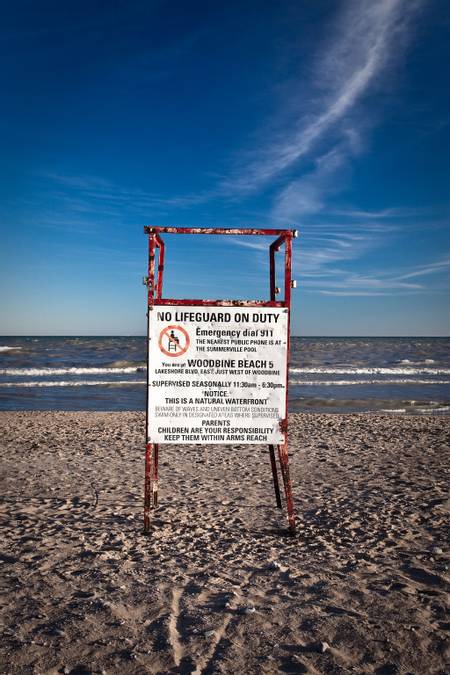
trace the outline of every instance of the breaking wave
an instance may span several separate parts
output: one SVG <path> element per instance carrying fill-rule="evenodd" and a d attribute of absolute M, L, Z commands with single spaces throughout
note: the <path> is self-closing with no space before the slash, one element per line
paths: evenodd
<path fill-rule="evenodd" d="M 146 368 L 139 366 L 127 367 L 80 367 L 58 368 L 43 367 L 41 368 L 12 368 L 0 369 L 0 375 L 17 376 L 38 376 L 61 375 L 88 375 L 101 374 L 108 375 L 145 372 Z"/>
<path fill-rule="evenodd" d="M 34 381 L 0 382 L 0 387 L 65 387 L 88 386 L 101 386 L 142 385 L 146 384 L 145 380 L 75 380 L 71 381 L 57 380 L 53 381 L 45 380 L 38 380 Z M 446 380 L 428 380 L 395 379 L 391 380 L 324 380 L 308 381 L 288 380 L 291 385 L 312 386 L 332 386 L 369 385 L 409 385 L 413 384 L 420 385 L 445 385 L 450 383 Z"/>
<path fill-rule="evenodd" d="M 315 374 L 344 375 L 450 375 L 450 368 L 422 368 L 400 367 L 393 368 L 383 367 L 338 367 L 330 368 L 322 367 L 310 368 L 306 367 L 304 368 L 290 368 L 290 373 Z"/>
<path fill-rule="evenodd" d="M 356 385 L 403 385 L 401 384 L 409 385 L 413 384 L 420 385 L 445 385 L 450 383 L 449 380 L 431 380 L 409 379 L 401 379 L 379 380 L 367 379 L 369 380 L 315 380 L 289 380 L 289 383 L 294 385 L 309 386 L 333 386 Z"/>
<path fill-rule="evenodd" d="M 422 368 L 400 367 L 395 368 L 381 367 L 337 367 L 333 368 L 321 367 L 304 367 L 300 368 L 290 367 L 289 373 L 325 375 L 406 375 L 450 375 L 450 368 Z M 31 376 L 68 375 L 89 375 L 102 374 L 106 375 L 140 373 L 146 373 L 146 365 L 132 365 L 134 366 L 80 367 L 54 368 L 50 367 L 32 368 L 8 368 L 0 369 L 0 375 L 19 376 Z M 15 349 L 13 346 L 6 349 Z"/>
<path fill-rule="evenodd" d="M 106 381 L 85 380 L 67 381 L 40 381 L 18 382 L 4 382 L 0 383 L 0 387 L 65 387 L 88 386 L 110 386 L 133 385 L 141 384 L 146 385 L 145 381 L 128 380 L 112 381 L 114 380 Z"/>

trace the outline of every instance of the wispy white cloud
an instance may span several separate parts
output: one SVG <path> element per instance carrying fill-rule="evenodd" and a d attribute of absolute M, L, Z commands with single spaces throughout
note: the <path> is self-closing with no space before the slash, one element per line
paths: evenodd
<path fill-rule="evenodd" d="M 418 268 L 414 270 L 400 276 L 397 278 L 402 280 L 417 277 L 426 276 L 432 274 L 437 274 L 441 272 L 445 272 L 446 270 L 450 269 L 450 257 Z"/>
<path fill-rule="evenodd" d="M 256 237 L 256 242 L 253 237 L 239 236 L 230 236 L 227 238 L 227 242 L 233 245 L 254 250 L 263 252 L 263 251 L 267 252 L 270 244 L 267 243 L 267 241 L 261 241 L 260 237 Z"/>
<path fill-rule="evenodd" d="M 450 267 L 450 259 L 448 258 L 430 263 L 426 266 L 417 266 L 401 271 L 391 268 L 371 269 L 365 274 L 358 273 L 335 265 L 339 262 L 339 252 L 329 248 L 322 257 L 313 251 L 310 256 L 306 256 L 307 261 L 306 270 L 299 273 L 302 285 L 307 289 L 326 295 L 349 296 L 406 294 L 427 292 L 431 289 L 422 280 L 414 281 L 409 280 L 432 274 L 441 275 L 433 289 L 448 288 L 448 277 L 446 273 Z M 355 257 L 359 254 L 354 252 Z"/>
<path fill-rule="evenodd" d="M 412 21 L 421 5 L 421 1 L 387 0 L 377 1 L 348 2 L 336 23 L 336 30 L 328 45 L 321 47 L 326 56 L 318 60 L 315 76 L 322 89 L 315 98 L 308 116 L 300 119 L 294 132 L 288 132 L 283 140 L 266 149 L 265 156 L 256 160 L 241 185 L 243 190 L 259 187 L 267 181 L 294 169 L 298 172 L 298 159 L 308 159 L 309 167 L 294 178 L 290 177 L 274 196 L 272 215 L 276 222 L 298 223 L 305 232 L 303 250 L 296 257 L 296 265 L 303 278 L 304 285 L 322 294 L 345 295 L 380 295 L 403 292 L 420 292 L 424 286 L 396 277 L 396 273 L 380 270 L 370 275 L 362 275 L 350 270 L 360 266 L 362 260 L 381 247 L 404 227 L 406 218 L 416 218 L 424 214 L 415 209 L 393 208 L 366 210 L 352 207 L 338 208 L 333 205 L 334 197 L 346 187 L 354 158 L 364 147 L 363 137 L 367 127 L 367 111 L 362 110 L 360 104 L 364 96 L 380 80 L 403 47 L 409 35 Z M 316 220 L 324 214 L 328 223 Z M 337 216 L 341 220 L 337 223 L 328 220 Z M 314 105 L 321 107 L 314 111 Z"/>
<path fill-rule="evenodd" d="M 78 210 L 91 210 L 100 203 L 102 208 L 121 209 L 128 206 L 136 210 L 152 207 L 174 207 L 188 206 L 198 202 L 200 197 L 186 196 L 163 197 L 159 194 L 143 190 L 139 188 L 129 188 L 97 176 L 82 176 L 62 174 L 46 173 L 41 175 L 59 188 L 52 193 L 56 200 L 64 200 Z"/>
<path fill-rule="evenodd" d="M 340 216 L 352 219 L 396 219 L 415 218 L 423 216 L 427 214 L 427 209 L 421 208 L 414 208 L 395 207 L 377 210 L 369 210 L 346 208 L 348 209 L 330 209 L 329 214 L 333 216 Z"/>
<path fill-rule="evenodd" d="M 370 265 L 365 273 L 355 271 L 355 262 L 359 261 L 367 254 L 371 254 L 375 248 L 382 245 L 386 234 L 385 229 L 379 223 L 374 230 L 344 231 L 342 227 L 326 230 L 322 234 L 307 227 L 305 233 L 299 237 L 304 243 L 294 250 L 294 274 L 299 280 L 301 287 L 309 291 L 327 295 L 352 296 L 377 296 L 423 292 L 427 289 L 422 282 L 408 279 L 419 274 L 422 270 L 413 269 L 403 270 L 400 274 L 398 269 L 374 269 Z M 259 241 L 248 241 L 244 238 L 230 238 L 231 244 L 256 250 L 263 256 L 258 259 L 260 268 L 268 263 L 268 242 Z M 429 266 L 436 270 L 444 268 L 440 262 Z"/>
<path fill-rule="evenodd" d="M 148 224 L 148 218 L 155 214 L 169 214 L 181 208 L 188 207 L 191 203 L 188 197 L 165 198 L 158 194 L 135 187 L 128 187 L 106 179 L 100 176 L 79 175 L 45 172 L 36 176 L 35 188 L 26 201 L 21 201 L 22 213 L 27 222 L 35 227 L 96 236 L 106 228 L 122 228 L 125 223 Z"/>
<path fill-rule="evenodd" d="M 347 296 L 356 297 L 388 296 L 397 295 L 397 293 L 392 292 L 388 292 L 358 291 L 338 291 L 322 290 L 318 290 L 319 294 L 331 296 L 338 296 L 343 297 Z"/>
<path fill-rule="evenodd" d="M 254 151 L 251 158 L 239 157 L 239 169 L 210 190 L 189 195 L 168 197 L 138 189 L 127 189 L 95 177 L 52 176 L 52 180 L 60 187 L 55 199 L 72 205 L 75 212 L 80 214 L 99 209 L 107 210 L 119 220 L 125 211 L 138 218 L 146 217 L 149 212 L 170 213 L 175 209 L 190 208 L 215 198 L 243 198 L 267 187 L 276 188 L 270 217 L 278 225 L 292 225 L 299 219 L 304 222 L 301 251 L 294 261 L 306 287 L 327 294 L 382 294 L 421 291 L 425 286 L 408 280 L 442 270 L 442 266 L 405 270 L 402 277 L 388 271 L 376 271 L 365 276 L 345 269 L 358 266 L 363 258 L 386 243 L 388 237 L 398 232 L 399 220 L 404 228 L 406 218 L 416 218 L 421 215 L 417 210 L 401 208 L 360 209 L 352 207 L 336 208 L 332 200 L 347 184 L 353 158 L 364 150 L 364 136 L 367 130 L 367 113 L 359 107 L 365 96 L 387 73 L 406 43 L 423 0 L 351 0 L 342 4 L 329 40 L 319 46 L 309 90 L 308 105 L 302 107 L 294 124 L 286 124 L 275 139 Z M 262 252 L 267 249 L 267 243 L 239 238 L 228 242 Z M 322 215 L 328 216 L 324 222 L 319 222 Z"/>
<path fill-rule="evenodd" d="M 348 158 L 342 148 L 335 148 L 314 161 L 314 169 L 301 177 L 290 182 L 276 196 L 272 214 L 275 221 L 288 221 L 293 222 L 305 216 L 321 212 L 326 207 L 326 201 L 342 187 L 342 180 Z"/>
<path fill-rule="evenodd" d="M 369 112 L 357 115 L 358 107 L 364 97 L 385 74 L 408 40 L 413 21 L 425 0 L 350 0 L 341 4 L 330 39 L 318 46 L 318 56 L 310 83 L 298 83 L 307 94 L 308 104 L 301 97 L 296 120 L 283 123 L 281 131 L 264 135 L 264 141 L 255 149 L 240 150 L 236 158 L 236 169 L 208 190 L 163 200 L 165 205 L 182 208 L 198 205 L 214 199 L 239 200 L 279 181 L 284 181 L 288 171 L 296 170 L 301 159 L 315 163 L 311 173 L 285 183 L 275 200 L 273 216 L 279 219 L 291 219 L 324 209 L 323 192 L 334 184 L 334 192 L 339 190 L 336 177 L 346 169 L 349 159 L 362 152 L 365 142 L 363 136 L 370 117 Z M 340 214 L 347 217 L 397 217 L 392 208 L 375 212 L 353 210 L 349 208 Z M 321 147 L 328 142 L 328 150 Z M 292 98 L 297 97 L 297 92 L 292 92 Z M 267 143 L 266 137 L 274 139 Z"/>
<path fill-rule="evenodd" d="M 294 252 L 294 270 L 305 277 L 330 281 L 331 277 L 341 278 L 343 273 L 340 267 L 342 264 L 351 265 L 358 260 L 382 246 L 386 236 L 386 230 L 377 223 L 375 227 L 363 227 L 348 229 L 341 225 L 334 226 L 329 222 L 326 229 L 322 230 L 312 226 L 305 226 L 304 231 L 300 237 L 301 245 Z"/>
<path fill-rule="evenodd" d="M 313 99 L 314 103 L 309 111 L 300 118 L 295 129 L 288 129 L 280 139 L 261 150 L 242 173 L 223 182 L 222 189 L 245 192 L 259 188 L 302 158 L 306 157 L 318 142 L 322 140 L 331 130 L 335 131 L 373 85 L 403 45 L 408 34 L 413 19 L 422 3 L 418 0 L 354 0 L 344 5 L 344 9 L 336 21 L 336 30 L 330 43 L 321 46 L 321 52 L 327 55 L 319 60 L 315 75 L 316 91 L 320 84 L 321 90 Z M 358 134 L 357 128 L 352 127 L 352 134 L 347 134 L 347 144 L 354 147 Z M 341 128 L 341 136 L 345 136 L 345 130 Z"/>
<path fill-rule="evenodd" d="M 283 129 L 272 142 L 260 144 L 250 160 L 240 153 L 237 163 L 239 168 L 210 189 L 191 194 L 165 197 L 140 190 L 119 188 L 95 177 L 82 179 L 60 176 L 54 176 L 69 186 L 85 192 L 90 199 L 98 199 L 113 206 L 133 201 L 135 207 L 167 209 L 192 207 L 216 198 L 231 199 L 242 197 L 269 184 L 304 157 L 315 163 L 312 171 L 285 184 L 276 198 L 272 215 L 279 220 L 291 220 L 306 214 L 316 213 L 324 208 L 324 191 L 329 196 L 337 191 L 350 156 L 361 151 L 362 141 L 363 118 L 354 119 L 355 108 L 393 60 L 407 38 L 412 21 L 423 0 L 351 0 L 343 3 L 335 19 L 335 26 L 330 31 L 332 37 L 318 47 L 318 54 L 326 54 L 317 58 L 312 80 L 309 84 L 309 103 L 305 111 L 303 103 L 296 122 L 283 125 Z M 311 153 L 325 139 L 332 145 L 311 157 Z M 359 217 L 349 209 L 343 216 Z M 388 217 L 387 210 L 380 213 L 379 217 Z M 377 216 L 366 211 L 367 218 Z"/>

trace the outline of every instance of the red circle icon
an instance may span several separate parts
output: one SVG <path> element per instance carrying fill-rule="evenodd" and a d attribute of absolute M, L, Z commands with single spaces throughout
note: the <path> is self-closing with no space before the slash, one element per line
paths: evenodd
<path fill-rule="evenodd" d="M 182 326 L 176 325 L 170 325 L 163 329 L 160 334 L 158 344 L 160 349 L 166 356 L 173 357 L 178 357 L 183 355 L 187 350 L 190 344 L 190 339 L 188 333 Z"/>

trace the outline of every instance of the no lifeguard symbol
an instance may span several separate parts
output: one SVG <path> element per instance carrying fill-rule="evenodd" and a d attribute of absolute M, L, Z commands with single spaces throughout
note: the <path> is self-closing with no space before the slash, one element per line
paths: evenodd
<path fill-rule="evenodd" d="M 170 325 L 163 329 L 160 334 L 158 343 L 160 349 L 166 356 L 175 357 L 182 356 L 187 350 L 190 343 L 190 339 L 188 333 L 182 326 L 176 325 Z"/>

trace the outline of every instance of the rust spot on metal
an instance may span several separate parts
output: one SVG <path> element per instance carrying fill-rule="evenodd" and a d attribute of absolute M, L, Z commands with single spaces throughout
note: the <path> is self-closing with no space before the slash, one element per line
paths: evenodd
<path fill-rule="evenodd" d="M 150 511 L 152 503 L 152 470 L 153 448 L 153 444 L 149 443 L 146 443 L 145 464 L 145 473 L 144 496 L 144 530 L 147 534 L 150 529 Z"/>
<path fill-rule="evenodd" d="M 287 418 L 283 419 L 280 419 L 279 422 L 279 427 L 282 433 L 287 433 L 288 429 L 288 422 Z"/>
<path fill-rule="evenodd" d="M 249 235 L 266 236 L 293 237 L 296 230 L 286 229 L 270 229 L 248 228 L 199 228 L 169 227 L 165 227 L 145 226 L 143 231 L 147 234 L 199 234 L 222 235 Z"/>
<path fill-rule="evenodd" d="M 262 301 L 254 300 L 248 301 L 240 300 L 218 299 L 158 299 L 154 304 L 163 305 L 188 306 L 192 305 L 207 306 L 220 306 L 227 307 L 225 306 L 248 307 L 286 307 L 285 303 L 281 301 Z"/>

